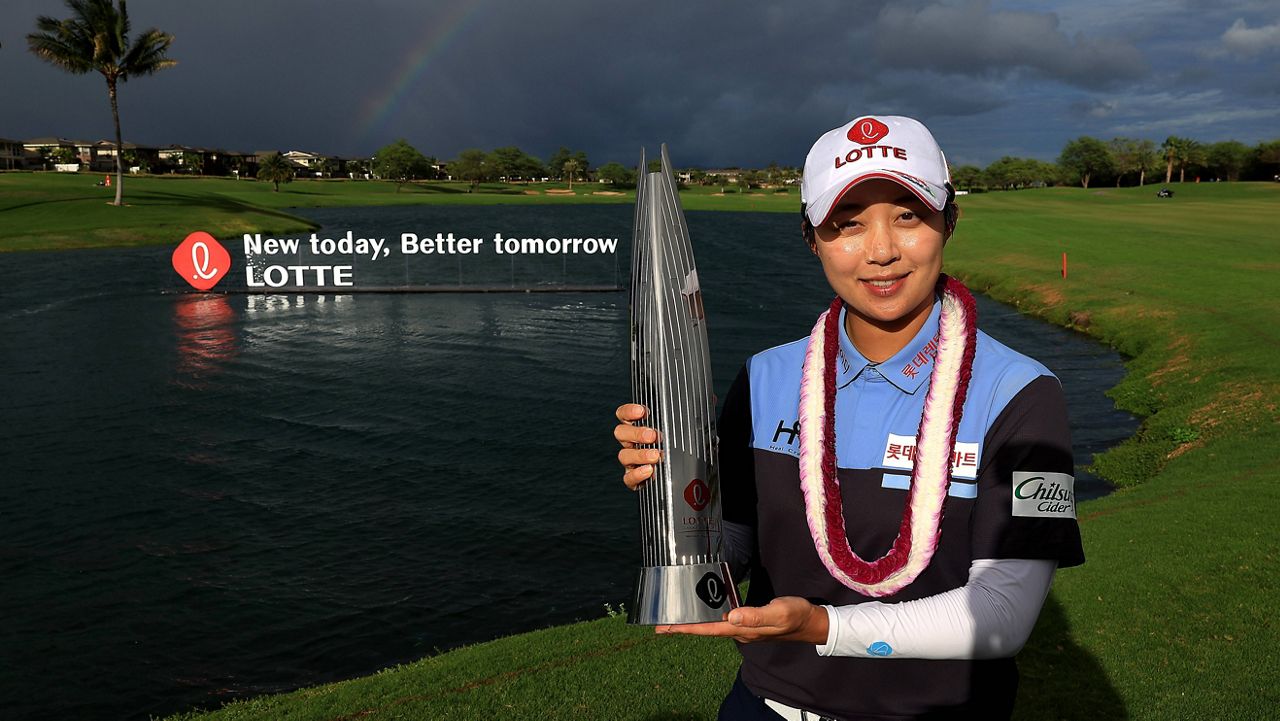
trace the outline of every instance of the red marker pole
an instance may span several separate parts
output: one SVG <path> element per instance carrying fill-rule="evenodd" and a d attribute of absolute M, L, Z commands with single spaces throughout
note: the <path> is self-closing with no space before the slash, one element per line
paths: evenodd
<path fill-rule="evenodd" d="M 1061 270 L 1062 278 L 1066 279 L 1068 274 L 1067 267 L 1067 256 L 1066 252 L 1062 252 L 1062 266 Z"/>

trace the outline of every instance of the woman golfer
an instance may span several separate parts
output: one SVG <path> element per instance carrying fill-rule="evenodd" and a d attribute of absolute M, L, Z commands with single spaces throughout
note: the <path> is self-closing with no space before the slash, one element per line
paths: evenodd
<path fill-rule="evenodd" d="M 657 632 L 725 636 L 738 640 L 743 659 L 739 675 L 720 710 L 720 719 L 804 719 L 1007 718 L 1012 712 L 1018 678 L 1014 659 L 1034 626 L 1056 569 L 1084 562 L 1076 518 L 1068 422 L 1061 385 L 1048 369 L 978 331 L 973 299 L 963 285 L 942 273 L 943 251 L 958 218 L 945 157 L 925 126 L 906 117 L 864 116 L 820 136 L 806 157 L 802 185 L 802 233 L 837 296 L 806 337 L 749 358 L 726 396 L 718 431 L 726 557 L 740 578 L 749 571 L 750 587 L 746 603 L 718 623 L 658 627 Z M 644 407 L 629 403 L 616 410 L 624 481 L 633 490 L 648 479 L 660 451 L 634 446 L 658 441 L 654 430 L 631 424 L 645 416 Z"/>

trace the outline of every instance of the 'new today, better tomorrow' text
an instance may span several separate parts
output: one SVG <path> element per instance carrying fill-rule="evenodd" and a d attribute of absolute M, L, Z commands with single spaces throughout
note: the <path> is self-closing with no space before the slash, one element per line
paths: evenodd
<path fill-rule="evenodd" d="M 343 287 L 353 287 L 353 265 L 301 262 L 302 253 L 309 253 L 313 256 L 363 258 L 376 261 L 389 257 L 396 246 L 387 244 L 387 239 L 358 237 L 352 230 L 337 237 L 323 237 L 313 232 L 309 238 L 265 238 L 260 234 L 243 234 L 243 248 L 246 261 L 277 257 L 297 257 L 299 262 L 287 265 L 246 262 L 246 285 L 250 287 L 282 287 L 288 284 Z M 506 236 L 498 231 L 491 239 L 455 236 L 452 232 L 442 232 L 430 237 L 406 232 L 400 235 L 399 251 L 401 255 L 477 255 L 489 246 L 498 255 L 541 254 L 563 255 L 617 253 L 618 238 L 575 237 L 565 238 L 537 238 Z"/>

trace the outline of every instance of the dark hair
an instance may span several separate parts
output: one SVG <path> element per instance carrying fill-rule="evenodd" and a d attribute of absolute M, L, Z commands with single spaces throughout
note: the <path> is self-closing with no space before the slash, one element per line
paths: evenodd
<path fill-rule="evenodd" d="M 944 216 L 945 231 L 944 237 L 949 238 L 954 231 L 959 217 L 959 208 L 955 201 L 956 195 L 955 188 L 948 182 L 945 186 L 948 194 L 947 200 L 942 211 Z M 816 245 L 815 230 L 806 213 L 806 203 L 801 203 L 802 225 L 802 237 L 810 247 Z"/>

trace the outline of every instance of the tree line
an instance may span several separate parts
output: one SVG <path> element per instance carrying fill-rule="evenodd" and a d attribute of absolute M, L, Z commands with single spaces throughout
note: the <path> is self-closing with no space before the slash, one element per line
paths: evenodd
<path fill-rule="evenodd" d="M 1158 145 L 1152 140 L 1120 137 L 1106 141 L 1083 135 L 1067 142 L 1055 162 L 1011 156 L 1003 157 L 983 168 L 971 164 L 951 167 L 953 183 L 960 190 L 1014 190 L 1023 188 L 1078 184 L 1085 188 L 1102 184 L 1142 186 L 1152 182 L 1267 180 L 1280 179 L 1280 139 L 1261 142 L 1252 147 L 1235 140 L 1208 143 L 1173 135 Z M 585 151 L 572 151 L 563 145 L 546 163 L 512 145 L 490 151 L 468 149 L 443 165 L 449 177 L 469 182 L 472 190 L 483 182 L 526 182 L 538 180 L 576 181 L 593 179 L 628 188 L 635 184 L 637 170 L 612 161 L 592 170 Z M 685 170 L 680 174 L 687 183 L 739 189 L 779 187 L 799 181 L 801 169 L 772 163 L 763 169 Z M 404 181 L 441 177 L 441 164 L 417 151 L 402 139 L 378 151 L 373 160 L 372 171 L 382 178 Z M 660 161 L 652 160 L 648 169 L 655 171 Z"/>
<path fill-rule="evenodd" d="M 367 169 L 380 178 L 396 181 L 400 185 L 415 180 L 429 180 L 447 177 L 468 182 L 472 191 L 482 182 L 526 183 L 532 181 L 567 181 L 571 189 L 574 182 L 594 180 L 625 188 L 635 186 L 637 170 L 613 161 L 592 169 L 586 152 L 562 146 L 545 162 L 515 146 L 500 147 L 488 152 L 478 148 L 461 151 L 457 158 L 443 162 L 422 153 L 402 138 L 377 151 Z M 681 171 L 682 181 L 700 185 L 745 188 L 774 187 L 797 182 L 801 173 L 798 167 L 780 166 L 775 162 L 762 169 L 729 168 L 718 172 L 694 168 Z M 647 170 L 654 172 L 660 168 L 660 160 L 649 161 Z"/>
<path fill-rule="evenodd" d="M 1026 158 L 1005 156 L 982 169 L 972 164 L 952 168 L 953 182 L 959 190 L 1006 190 L 1053 185 L 1080 185 L 1085 188 L 1101 184 L 1141 186 L 1160 179 L 1164 184 L 1194 180 L 1275 180 L 1280 167 L 1280 139 L 1262 142 L 1252 147 L 1234 140 L 1211 143 L 1203 143 L 1191 138 L 1169 136 L 1160 146 L 1151 140 L 1120 137 L 1107 141 L 1088 136 L 1082 136 L 1067 142 L 1055 163 Z"/>
<path fill-rule="evenodd" d="M 448 177 L 468 182 L 472 191 L 482 182 L 504 182 L 513 183 L 548 180 L 575 182 L 585 178 L 590 166 L 586 151 L 574 151 L 562 145 L 546 162 L 514 146 L 501 147 L 490 151 L 475 148 L 464 150 L 456 158 L 443 163 L 432 157 L 427 156 L 402 138 L 376 151 L 368 168 L 379 177 L 397 182 L 398 186 L 413 180 L 427 180 Z"/>

